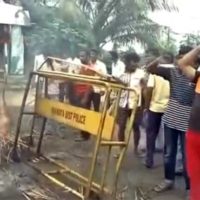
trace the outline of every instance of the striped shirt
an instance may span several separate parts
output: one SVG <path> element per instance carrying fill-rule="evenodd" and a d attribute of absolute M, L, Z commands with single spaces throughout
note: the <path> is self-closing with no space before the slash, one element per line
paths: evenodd
<path fill-rule="evenodd" d="M 156 70 L 154 74 L 161 76 L 170 82 L 170 98 L 169 102 L 168 107 L 163 117 L 163 121 L 165 125 L 166 125 L 170 128 L 185 132 L 188 128 L 190 115 L 194 97 L 195 93 L 195 84 L 191 83 L 189 79 L 181 73 L 181 72 L 177 67 L 169 68 L 159 66 Z"/>

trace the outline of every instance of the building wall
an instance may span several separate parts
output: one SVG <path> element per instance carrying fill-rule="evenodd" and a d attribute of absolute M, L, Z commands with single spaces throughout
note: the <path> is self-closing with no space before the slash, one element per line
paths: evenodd
<path fill-rule="evenodd" d="M 24 40 L 21 28 L 20 26 L 12 26 L 11 29 L 11 36 L 10 61 L 9 70 L 9 74 L 14 75 L 23 75 L 24 73 Z"/>

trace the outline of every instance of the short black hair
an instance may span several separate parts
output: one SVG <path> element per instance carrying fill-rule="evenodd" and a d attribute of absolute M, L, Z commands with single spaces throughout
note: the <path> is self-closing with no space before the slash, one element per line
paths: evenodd
<path fill-rule="evenodd" d="M 97 56 L 99 53 L 99 51 L 98 50 L 93 48 L 93 49 L 90 50 L 90 52 L 94 52 Z"/>
<path fill-rule="evenodd" d="M 112 57 L 112 58 L 117 59 L 119 58 L 119 56 L 117 52 L 115 51 L 111 51 L 109 52 Z"/>
<path fill-rule="evenodd" d="M 181 44 L 178 55 L 181 56 L 179 55 L 184 55 L 191 51 L 193 48 L 192 46 L 182 45 Z"/>
<path fill-rule="evenodd" d="M 173 63 L 174 61 L 174 57 L 173 53 L 169 52 L 165 52 L 163 56 L 165 60 L 169 63 Z"/>
<path fill-rule="evenodd" d="M 133 61 L 137 63 L 140 62 L 140 57 L 137 53 L 133 52 L 129 53 L 126 53 L 124 56 L 124 62 L 127 63 L 131 63 L 129 62 Z"/>
<path fill-rule="evenodd" d="M 87 49 L 82 49 L 78 52 L 80 53 L 81 52 L 85 52 L 88 57 L 90 54 L 89 50 Z"/>

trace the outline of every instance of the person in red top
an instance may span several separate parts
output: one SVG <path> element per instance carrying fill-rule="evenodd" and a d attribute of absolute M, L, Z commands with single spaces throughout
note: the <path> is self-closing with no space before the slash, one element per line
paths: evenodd
<path fill-rule="evenodd" d="M 92 90 L 92 86 L 84 83 L 79 83 L 75 82 L 77 83 L 71 83 L 69 88 L 71 89 L 69 91 L 70 97 L 69 99 L 71 104 L 75 106 L 84 108 L 89 109 L 90 109 L 91 105 L 91 98 Z M 90 66 L 89 65 L 89 52 L 85 51 L 87 50 L 81 50 L 79 54 L 79 58 L 82 64 Z M 76 137 L 75 141 L 79 142 L 80 141 L 84 141 L 89 140 L 90 136 L 89 132 L 81 131 L 81 135 L 80 135 L 77 137 Z M 78 72 L 79 70 L 79 74 L 88 75 L 93 75 L 91 71 L 85 68 L 80 66 L 75 66 L 81 69 L 77 70 Z"/>
<path fill-rule="evenodd" d="M 87 99 L 92 88 L 91 86 L 83 83 L 77 83 L 73 86 L 75 86 L 74 91 L 78 97 L 79 96 L 83 97 L 85 97 L 81 99 Z M 79 54 L 79 58 L 82 64 L 89 66 L 90 64 L 89 65 L 90 59 L 90 55 L 88 51 L 84 50 L 81 50 Z M 88 75 L 93 75 L 89 70 L 85 68 L 80 66 L 79 73 L 79 74 Z"/>
<path fill-rule="evenodd" d="M 198 66 L 194 63 L 198 63 L 200 52 L 200 46 L 199 46 L 184 56 L 179 62 L 179 64 L 180 68 L 185 75 L 189 78 L 190 78 L 191 82 L 196 83 L 196 94 L 194 100 L 189 124 L 189 128 L 187 132 L 186 140 L 187 162 L 188 170 L 191 181 L 191 189 L 190 200 L 200 200 L 200 72 L 196 70 Z"/>

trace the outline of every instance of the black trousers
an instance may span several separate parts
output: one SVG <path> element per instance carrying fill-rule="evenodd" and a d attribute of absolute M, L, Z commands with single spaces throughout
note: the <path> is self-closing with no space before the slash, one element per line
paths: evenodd
<path fill-rule="evenodd" d="M 178 139 L 180 138 L 182 154 L 183 164 L 184 175 L 186 187 L 187 190 L 188 188 L 189 190 L 190 186 L 189 180 L 186 168 L 186 162 L 185 143 L 185 132 L 170 128 L 165 125 L 164 128 L 165 139 L 164 156 L 164 168 L 165 178 L 168 180 L 174 181 L 175 179 L 175 171 L 176 161 L 177 151 Z"/>
<path fill-rule="evenodd" d="M 153 162 L 153 157 L 155 149 L 155 145 L 157 137 L 158 136 L 160 127 L 163 114 L 164 113 L 159 113 L 153 112 L 149 110 L 148 113 L 147 121 L 146 136 L 147 151 L 146 158 L 146 163 L 150 165 L 153 165 L 154 161 Z"/>
<path fill-rule="evenodd" d="M 90 109 L 92 104 L 93 104 L 94 108 L 95 111 L 98 112 L 100 108 L 101 97 L 99 93 L 97 93 L 91 92 L 87 100 L 84 105 L 81 102 L 85 95 L 85 93 L 81 93 L 79 94 L 75 93 L 74 86 L 72 82 L 70 83 L 69 81 L 68 86 L 69 100 L 71 104 L 75 106 L 84 108 L 89 109 Z M 81 131 L 81 135 L 84 139 L 88 140 L 90 137 L 90 133 L 89 133 L 85 131 Z"/>
<path fill-rule="evenodd" d="M 94 108 L 95 111 L 98 112 L 99 112 L 100 108 L 101 99 L 101 95 L 98 93 L 92 92 L 91 97 L 91 103 L 93 104 Z"/>
<path fill-rule="evenodd" d="M 66 98 L 68 94 L 67 93 L 68 87 L 67 83 L 60 83 L 59 86 L 59 92 L 60 90 L 59 95 L 59 101 L 64 102 L 65 98 L 65 96 Z"/>
<path fill-rule="evenodd" d="M 91 107 L 91 98 L 92 94 L 90 95 L 89 96 L 87 100 L 83 106 L 82 101 L 83 97 L 84 99 L 85 93 L 76 94 L 74 93 L 69 96 L 71 96 L 70 99 L 70 103 L 75 106 L 83 108 L 90 109 Z M 90 137 L 90 133 L 89 133 L 85 131 L 81 131 L 81 136 L 86 140 L 88 140 Z"/>
<path fill-rule="evenodd" d="M 118 140 L 120 141 L 124 141 L 125 139 L 125 132 L 127 121 L 131 114 L 132 110 L 127 107 L 124 108 L 120 107 L 119 108 L 118 113 L 118 117 L 117 121 L 119 126 Z M 135 115 L 135 119 L 133 125 L 134 136 L 134 140 L 135 150 L 137 150 L 138 144 L 139 146 L 140 134 L 140 127 L 142 116 L 142 112 L 140 108 L 138 108 Z"/>

